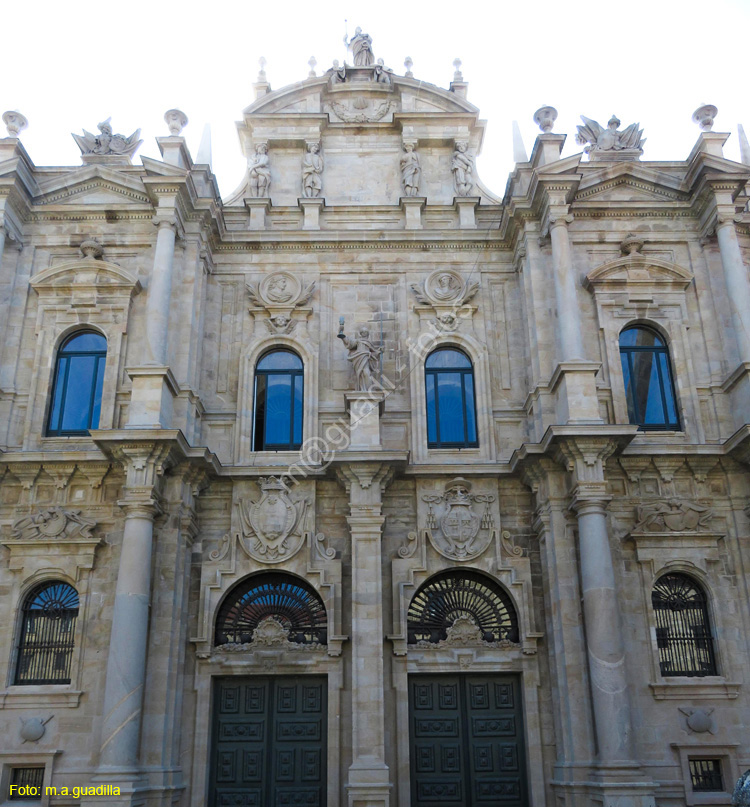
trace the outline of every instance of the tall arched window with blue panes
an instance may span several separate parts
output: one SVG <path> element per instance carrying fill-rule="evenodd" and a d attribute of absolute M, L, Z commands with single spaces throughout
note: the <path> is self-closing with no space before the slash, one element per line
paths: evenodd
<path fill-rule="evenodd" d="M 94 331 L 79 331 L 67 338 L 60 347 L 57 354 L 47 432 L 47 436 L 64 436 L 87 435 L 89 429 L 96 429 L 99 424 L 107 349 L 107 342 L 104 336 Z"/>
<path fill-rule="evenodd" d="M 253 446 L 255 451 L 296 450 L 301 447 L 303 437 L 304 371 L 303 362 L 297 354 L 287 349 L 278 349 L 265 353 L 257 363 L 255 377 Z"/>
<path fill-rule="evenodd" d="M 462 448 L 478 446 L 474 376 L 471 360 L 464 352 L 456 348 L 448 347 L 437 349 L 429 355 L 425 363 L 425 375 L 428 448 Z"/>

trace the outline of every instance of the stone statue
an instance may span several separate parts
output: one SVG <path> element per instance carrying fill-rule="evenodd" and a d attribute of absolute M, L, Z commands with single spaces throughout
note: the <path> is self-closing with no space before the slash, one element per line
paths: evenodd
<path fill-rule="evenodd" d="M 750 770 L 747 770 L 738 780 L 734 789 L 731 803 L 733 807 L 750 807 Z"/>
<path fill-rule="evenodd" d="M 307 152 L 304 158 L 302 170 L 302 185 L 303 197 L 310 198 L 320 197 L 322 188 L 321 176 L 324 166 L 322 157 L 320 154 L 320 147 L 319 143 L 309 143 L 307 146 Z"/>
<path fill-rule="evenodd" d="M 256 153 L 251 164 L 249 166 L 249 183 L 251 196 L 258 198 L 268 197 L 271 179 L 270 170 L 270 161 L 268 155 L 268 147 L 267 143 L 260 143 L 256 145 Z"/>
<path fill-rule="evenodd" d="M 577 126 L 576 142 L 582 145 L 588 143 L 584 151 L 588 153 L 599 151 L 641 150 L 645 141 L 642 137 L 643 130 L 639 130 L 639 123 L 632 124 L 622 131 L 617 131 L 621 121 L 613 115 L 607 124 L 608 128 L 604 129 L 594 120 L 581 116 L 584 126 Z"/>
<path fill-rule="evenodd" d="M 98 124 L 100 135 L 95 135 L 84 129 L 84 135 L 72 134 L 83 155 L 89 154 L 106 155 L 112 154 L 131 157 L 143 141 L 138 139 L 140 134 L 140 129 L 136 130 L 129 138 L 119 134 L 114 134 L 110 123 L 111 117 Z"/>
<path fill-rule="evenodd" d="M 457 195 L 463 197 L 471 195 L 474 185 L 473 173 L 474 165 L 474 158 L 467 152 L 468 144 L 459 140 L 456 144 L 452 159 L 451 167 L 454 177 L 454 185 Z"/>
<path fill-rule="evenodd" d="M 346 65 L 340 66 L 339 62 L 336 58 L 333 62 L 333 66 L 326 72 L 331 74 L 331 79 L 333 83 L 344 83 L 346 80 Z"/>
<path fill-rule="evenodd" d="M 344 36 L 344 42 L 348 49 L 352 50 L 353 56 L 353 61 L 355 66 L 368 66 L 374 63 L 374 55 L 372 49 L 372 38 L 367 34 L 362 33 L 362 29 L 358 26 L 355 31 L 355 35 L 350 41 Z"/>
<path fill-rule="evenodd" d="M 347 358 L 352 364 L 355 374 L 357 391 L 369 391 L 375 383 L 375 374 L 378 368 L 378 358 L 383 351 L 383 347 L 375 346 L 369 338 L 369 329 L 365 326 L 360 327 L 356 338 L 349 338 L 344 333 L 344 320 L 342 316 L 337 337 L 342 340 L 349 353 Z"/>
<path fill-rule="evenodd" d="M 391 74 L 393 71 L 389 68 L 385 67 L 383 58 L 379 58 L 374 67 L 374 82 L 390 85 L 392 83 L 391 78 Z"/>
<path fill-rule="evenodd" d="M 419 157 L 415 150 L 414 143 L 405 143 L 403 148 L 405 153 L 401 156 L 400 167 L 403 187 L 405 196 L 410 197 L 417 196 L 419 192 L 419 184 L 421 176 L 421 169 Z"/>

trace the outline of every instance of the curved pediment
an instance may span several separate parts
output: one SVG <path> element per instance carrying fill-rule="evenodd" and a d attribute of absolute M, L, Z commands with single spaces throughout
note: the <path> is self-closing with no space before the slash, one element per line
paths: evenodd
<path fill-rule="evenodd" d="M 587 288 L 594 289 L 599 286 L 611 287 L 656 286 L 661 288 L 670 287 L 675 290 L 684 290 L 694 278 L 691 272 L 676 264 L 640 254 L 633 254 L 605 263 L 588 273 L 584 282 Z"/>
<path fill-rule="evenodd" d="M 65 262 L 50 267 L 31 278 L 30 284 L 37 292 L 70 293 L 74 291 L 95 290 L 100 293 L 108 292 L 134 294 L 141 290 L 141 285 L 136 277 L 116 264 L 89 257 Z"/>

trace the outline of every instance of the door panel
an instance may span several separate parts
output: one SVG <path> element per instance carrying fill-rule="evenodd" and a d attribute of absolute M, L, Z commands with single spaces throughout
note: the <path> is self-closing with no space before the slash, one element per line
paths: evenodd
<path fill-rule="evenodd" d="M 522 718 L 518 692 L 518 679 L 513 676 L 440 675 L 436 676 L 413 675 L 409 677 L 412 807 L 439 807 L 443 805 L 469 807 L 499 803 L 508 807 L 524 807 L 527 803 Z"/>
<path fill-rule="evenodd" d="M 263 807 L 293 805 L 324 807 L 326 802 L 327 684 L 325 677 L 298 677 L 233 678 L 217 679 L 215 683 L 215 710 L 211 767 L 211 784 L 209 806 L 214 807 Z"/>

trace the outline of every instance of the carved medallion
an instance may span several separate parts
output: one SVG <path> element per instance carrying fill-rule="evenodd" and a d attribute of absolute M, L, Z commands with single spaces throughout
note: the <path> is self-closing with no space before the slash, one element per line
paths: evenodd
<path fill-rule="evenodd" d="M 238 503 L 245 547 L 252 558 L 265 563 L 273 563 L 290 558 L 299 550 L 304 542 L 304 526 L 305 516 L 309 502 L 305 498 L 294 503 L 290 498 L 286 486 L 280 478 L 270 477 L 258 479 L 262 494 L 260 500 Z"/>
<path fill-rule="evenodd" d="M 465 280 L 457 271 L 441 269 L 430 274 L 426 280 L 419 284 L 412 284 L 411 288 L 420 304 L 432 306 L 437 311 L 443 311 L 460 307 L 474 297 L 479 289 L 479 282 L 475 280 Z"/>
<path fill-rule="evenodd" d="M 482 554 L 490 544 L 493 532 L 494 521 L 488 505 L 496 499 L 493 495 L 471 494 L 471 483 L 459 477 L 447 483 L 443 495 L 423 495 L 421 499 L 429 505 L 427 521 L 429 539 L 434 548 L 443 556 L 454 560 L 465 561 L 471 560 Z M 474 508 L 474 504 L 484 504 L 483 513 L 477 513 Z M 437 516 L 435 512 L 435 507 L 439 507 L 441 511 Z"/>

